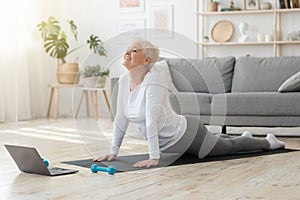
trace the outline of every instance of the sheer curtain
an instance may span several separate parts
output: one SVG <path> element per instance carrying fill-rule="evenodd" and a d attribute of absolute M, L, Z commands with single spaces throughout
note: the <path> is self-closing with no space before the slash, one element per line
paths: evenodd
<path fill-rule="evenodd" d="M 0 6 L 0 24 L 1 28 L 0 35 L 0 57 L 1 55 L 0 64 L 0 122 L 16 121 L 32 119 L 33 118 L 42 116 L 45 112 L 45 99 L 43 77 L 43 71 L 41 61 L 41 54 L 43 50 L 39 41 L 36 29 L 36 25 L 39 19 L 39 0 L 28 0 L 24 1 L 14 0 L 8 0 Z"/>

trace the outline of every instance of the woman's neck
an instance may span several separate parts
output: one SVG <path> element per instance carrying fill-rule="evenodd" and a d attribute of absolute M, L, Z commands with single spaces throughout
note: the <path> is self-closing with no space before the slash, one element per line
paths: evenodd
<path fill-rule="evenodd" d="M 148 68 L 147 67 L 142 65 L 143 66 L 138 66 L 130 70 L 129 72 L 130 78 L 131 76 L 130 89 L 132 91 L 136 89 L 136 88 L 140 86 L 144 79 L 144 78 L 148 71 Z"/>

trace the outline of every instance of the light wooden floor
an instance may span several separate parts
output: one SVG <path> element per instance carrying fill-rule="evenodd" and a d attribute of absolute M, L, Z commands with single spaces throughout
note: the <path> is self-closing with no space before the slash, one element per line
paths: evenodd
<path fill-rule="evenodd" d="M 202 199 L 207 200 L 214 199 L 276 199 L 293 200 L 300 199 L 300 151 L 288 153 L 232 160 L 212 162 L 137 171 L 137 172 L 118 173 L 113 176 L 104 173 L 92 174 L 89 169 L 63 164 L 59 162 L 71 160 L 90 158 L 106 152 L 108 147 L 112 125 L 109 119 L 101 119 L 97 122 L 91 118 L 89 119 L 80 119 L 76 121 L 72 119 L 43 119 L 17 123 L 0 124 L 0 199 L 28 199 L 32 200 L 39 199 L 156 199 Z M 77 174 L 55 177 L 51 177 L 21 173 L 17 168 L 4 147 L 5 143 L 33 146 L 37 148 L 40 154 L 48 160 L 51 166 L 56 166 L 80 170 Z M 146 143 L 136 133 L 134 128 L 130 126 L 129 135 L 125 140 L 121 154 L 130 154 L 136 152 L 147 152 Z M 299 134 L 300 128 L 286 129 L 260 129 L 247 128 L 258 134 L 267 132 Z M 300 137 L 281 137 L 280 139 L 287 143 L 287 148 L 300 149 Z M 233 133 L 239 133 L 246 128 L 230 128 L 229 131 Z"/>

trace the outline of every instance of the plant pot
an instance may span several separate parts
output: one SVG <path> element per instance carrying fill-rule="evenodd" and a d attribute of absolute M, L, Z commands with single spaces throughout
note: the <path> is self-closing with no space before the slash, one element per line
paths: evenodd
<path fill-rule="evenodd" d="M 88 77 L 84 79 L 84 87 L 93 88 L 103 88 L 105 85 L 107 76 L 104 76 L 100 77 Z"/>
<path fill-rule="evenodd" d="M 214 12 L 218 11 L 218 3 L 212 2 L 208 2 L 208 7 L 207 8 L 208 12 Z"/>
<path fill-rule="evenodd" d="M 78 63 L 62 63 L 64 64 L 59 64 L 57 70 L 57 81 L 61 84 L 77 84 L 79 80 L 79 70 Z"/>

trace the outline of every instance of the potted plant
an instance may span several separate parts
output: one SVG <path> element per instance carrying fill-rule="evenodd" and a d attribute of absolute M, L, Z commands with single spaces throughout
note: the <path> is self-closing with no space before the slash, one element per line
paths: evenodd
<path fill-rule="evenodd" d="M 106 56 L 106 51 L 103 46 L 103 42 L 97 37 L 99 36 L 91 35 L 85 44 L 80 45 L 72 49 L 69 49 L 70 46 L 68 42 L 68 38 L 65 32 L 61 28 L 59 21 L 55 18 L 51 16 L 47 21 L 43 21 L 38 24 L 37 27 L 41 34 L 41 38 L 43 39 L 45 52 L 49 54 L 49 56 L 58 60 L 57 77 L 59 83 L 64 84 L 73 84 L 78 82 L 79 72 L 78 63 L 66 63 L 66 56 L 83 47 L 88 46 L 91 51 L 101 56 Z M 68 24 L 71 30 L 71 34 L 74 39 L 77 43 L 78 39 L 78 34 L 77 27 L 73 20 L 67 20 Z"/>
<path fill-rule="evenodd" d="M 207 7 L 208 11 L 209 12 L 214 12 L 218 11 L 218 6 L 219 2 L 216 0 L 209 0 L 208 5 L 208 9 Z"/>
<path fill-rule="evenodd" d="M 104 87 L 106 82 L 106 78 L 109 76 L 110 70 L 108 69 L 103 68 L 98 64 L 96 65 L 94 65 L 86 66 L 83 72 L 84 80 L 84 86 L 87 87 L 95 87 L 102 88 Z"/>
<path fill-rule="evenodd" d="M 204 43 L 208 43 L 209 41 L 209 37 L 207 36 L 203 36 L 202 41 Z"/>

